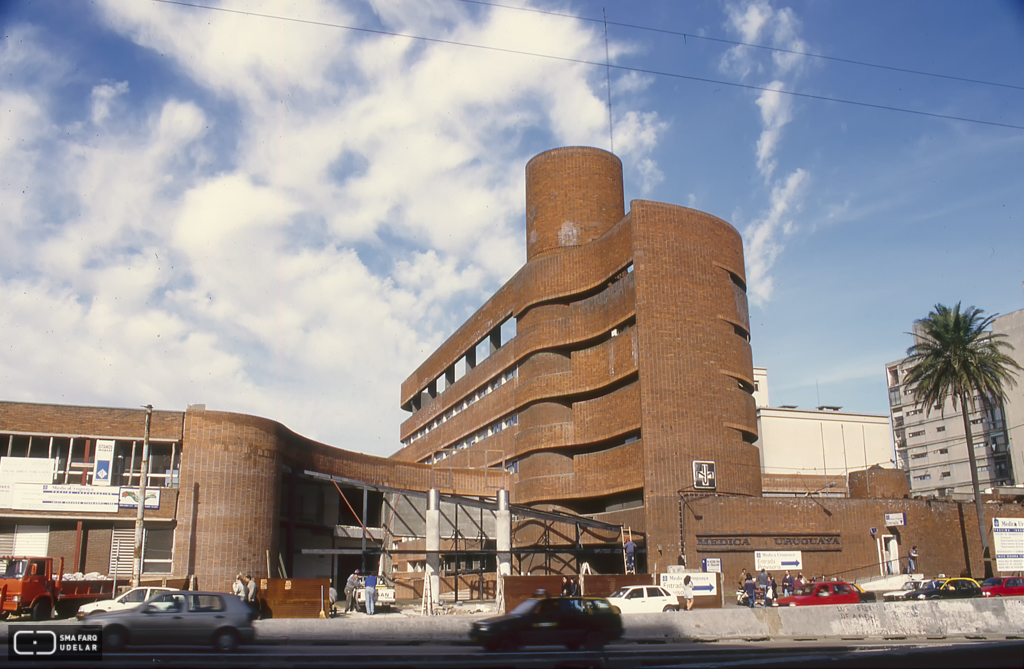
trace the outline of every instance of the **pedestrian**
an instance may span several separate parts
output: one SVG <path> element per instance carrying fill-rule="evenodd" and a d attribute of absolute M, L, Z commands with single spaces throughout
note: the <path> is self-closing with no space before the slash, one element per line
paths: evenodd
<path fill-rule="evenodd" d="M 748 573 L 744 585 L 744 589 L 747 599 L 747 604 L 749 608 L 754 608 L 755 602 L 755 583 L 752 576 Z"/>
<path fill-rule="evenodd" d="M 918 568 L 917 563 L 919 555 L 916 545 L 911 548 L 909 553 L 908 560 L 908 571 L 912 573 L 916 573 Z"/>
<path fill-rule="evenodd" d="M 787 569 L 782 580 L 782 585 L 783 593 L 784 597 L 788 597 L 793 594 L 794 586 L 794 578 Z"/>
<path fill-rule="evenodd" d="M 776 582 L 773 576 L 769 572 L 768 577 L 768 583 L 766 588 L 764 606 L 767 608 L 775 605 L 776 591 L 775 593 Z"/>
<path fill-rule="evenodd" d="M 803 587 L 804 583 L 804 577 L 802 573 L 803 572 L 799 572 L 797 577 L 793 582 L 793 588 L 794 592 L 799 591 Z"/>
<path fill-rule="evenodd" d="M 739 580 L 739 589 L 743 589 L 745 585 L 746 579 L 748 578 L 749 572 L 743 567 Z"/>
<path fill-rule="evenodd" d="M 356 569 L 347 579 L 344 590 L 346 597 L 346 614 L 357 609 L 356 594 L 357 589 L 361 586 L 360 581 L 359 569 Z"/>
<path fill-rule="evenodd" d="M 570 592 L 571 596 L 580 596 L 581 594 L 578 582 L 575 577 L 570 577 L 569 581 L 570 585 Z"/>
<path fill-rule="evenodd" d="M 635 573 L 635 555 L 636 545 L 630 537 L 624 545 L 624 549 L 626 557 L 626 569 L 627 573 Z"/>
<path fill-rule="evenodd" d="M 258 594 L 257 585 L 251 574 L 247 574 L 246 577 L 247 581 L 246 586 L 246 601 L 257 615 L 257 619 L 260 619 L 260 608 L 258 598 Z"/>
<path fill-rule="evenodd" d="M 561 595 L 564 596 L 568 596 L 572 595 L 571 586 L 569 579 L 565 576 L 562 576 Z"/>
<path fill-rule="evenodd" d="M 690 611 L 693 606 L 693 588 L 690 575 L 685 575 L 683 583 L 683 595 L 686 611 Z"/>
<path fill-rule="evenodd" d="M 246 588 L 243 575 L 239 572 L 233 585 L 233 593 L 243 602 L 247 601 Z"/>
<path fill-rule="evenodd" d="M 371 573 L 364 578 L 364 593 L 366 613 L 371 616 L 374 615 L 375 607 L 377 577 Z"/>

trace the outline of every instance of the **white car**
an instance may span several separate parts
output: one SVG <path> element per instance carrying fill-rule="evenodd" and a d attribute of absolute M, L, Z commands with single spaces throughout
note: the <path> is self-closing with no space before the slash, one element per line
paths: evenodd
<path fill-rule="evenodd" d="M 639 613 L 647 613 L 679 610 L 679 601 L 677 596 L 672 594 L 664 588 L 656 586 L 623 586 L 606 598 L 624 614 Z"/>
<path fill-rule="evenodd" d="M 889 602 L 894 601 L 904 601 L 904 596 L 909 592 L 921 588 L 925 582 L 920 580 L 911 580 L 906 582 L 900 590 L 885 592 L 883 595 L 883 601 Z"/>
<path fill-rule="evenodd" d="M 99 601 L 81 605 L 78 610 L 77 617 L 82 618 L 97 613 L 132 609 L 137 607 L 151 597 L 159 593 L 176 591 L 172 588 L 158 587 L 138 587 L 130 590 L 113 599 Z"/>

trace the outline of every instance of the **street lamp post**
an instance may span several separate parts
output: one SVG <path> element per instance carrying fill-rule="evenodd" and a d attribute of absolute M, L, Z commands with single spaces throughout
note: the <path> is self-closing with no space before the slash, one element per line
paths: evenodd
<path fill-rule="evenodd" d="M 138 587 L 142 570 L 142 552 L 146 488 L 148 480 L 150 433 L 152 410 L 152 405 L 146 405 L 146 416 L 140 482 L 138 492 L 138 500 L 135 527 L 135 536 L 132 581 L 132 587 Z"/>

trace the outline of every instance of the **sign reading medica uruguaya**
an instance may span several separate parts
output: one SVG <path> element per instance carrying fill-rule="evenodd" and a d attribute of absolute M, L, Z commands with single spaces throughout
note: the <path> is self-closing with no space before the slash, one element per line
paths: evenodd
<path fill-rule="evenodd" d="M 1024 571 L 1024 518 L 993 518 L 993 541 L 997 564 L 996 569 L 1001 572 Z"/>

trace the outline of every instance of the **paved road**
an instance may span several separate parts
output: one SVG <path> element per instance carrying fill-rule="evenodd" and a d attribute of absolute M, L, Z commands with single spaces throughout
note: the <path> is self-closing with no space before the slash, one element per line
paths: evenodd
<path fill-rule="evenodd" d="M 754 666 L 761 668 L 804 667 L 932 667 L 1020 668 L 1024 652 L 1024 640 L 992 641 L 959 639 L 927 642 L 769 642 L 730 644 L 612 644 L 602 652 L 570 652 L 554 647 L 537 647 L 509 654 L 486 653 L 472 646 L 437 644 L 407 645 L 352 645 L 252 646 L 230 655 L 219 655 L 204 649 L 158 648 L 139 653 L 106 654 L 99 666 L 112 669 L 124 667 L 201 667 L 258 669 L 284 666 L 315 669 L 331 666 L 349 668 L 412 667 L 460 669 L 464 667 L 606 667 L 610 669 L 645 667 L 731 667 Z M 67 663 L 21 663 L 0 661 L 0 665 L 12 667 L 68 667 Z"/>

